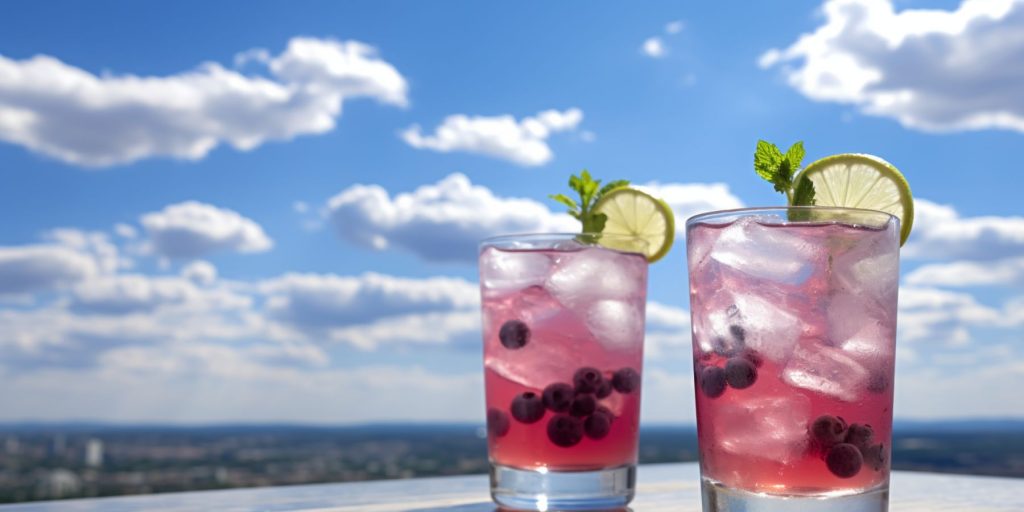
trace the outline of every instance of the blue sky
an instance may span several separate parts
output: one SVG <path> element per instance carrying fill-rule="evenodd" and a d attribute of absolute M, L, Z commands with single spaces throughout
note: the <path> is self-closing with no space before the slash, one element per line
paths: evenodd
<path fill-rule="evenodd" d="M 20 419 L 203 422 L 264 420 L 332 423 L 420 420 L 479 420 L 483 411 L 473 243 L 484 235 L 571 227 L 546 194 L 563 191 L 567 175 L 587 167 L 598 176 L 649 185 L 667 199 L 681 218 L 711 208 L 779 204 L 782 198 L 751 172 L 752 149 L 758 137 L 784 144 L 804 139 L 809 159 L 849 151 L 879 154 L 903 169 L 919 202 L 916 230 L 903 252 L 896 412 L 904 418 L 1023 415 L 1024 400 L 1010 383 L 1024 383 L 1024 230 L 1017 173 L 1024 123 L 1024 46 L 1014 34 L 1024 29 L 1024 3 L 1017 1 L 950 2 L 840 0 L 788 2 L 785 10 L 767 3 L 571 2 L 488 5 L 466 2 L 179 2 L 171 4 L 36 2 L 8 6 L 0 20 L 0 177 L 0 342 L 0 420 Z M 654 422 L 689 422 L 693 416 L 684 251 L 677 249 L 651 270 L 645 418 Z"/>

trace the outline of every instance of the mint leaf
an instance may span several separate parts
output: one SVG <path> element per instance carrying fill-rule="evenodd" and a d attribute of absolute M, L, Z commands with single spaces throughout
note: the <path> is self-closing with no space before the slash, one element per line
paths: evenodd
<path fill-rule="evenodd" d="M 775 190 L 788 195 L 792 184 L 792 170 L 789 159 L 783 158 L 780 163 L 776 172 L 772 180 Z"/>
<path fill-rule="evenodd" d="M 754 158 L 754 167 L 757 174 L 767 181 L 774 182 L 779 166 L 783 158 L 781 151 L 773 144 L 763 140 L 758 140 Z"/>
<path fill-rule="evenodd" d="M 607 215 L 593 212 L 593 208 L 607 192 L 630 185 L 627 180 L 614 180 L 602 187 L 600 180 L 593 179 L 588 170 L 584 169 L 579 176 L 573 175 L 569 177 L 569 186 L 579 197 L 578 201 L 563 194 L 554 194 L 547 197 L 567 207 L 569 214 L 581 222 L 583 233 L 598 233 L 602 232 L 607 221 Z"/>
<path fill-rule="evenodd" d="M 790 146 L 784 155 L 776 145 L 763 140 L 758 140 L 754 157 L 754 165 L 755 171 L 759 176 L 773 184 L 775 190 L 786 195 L 790 204 L 801 204 L 795 203 L 794 178 L 800 169 L 805 153 L 802 141 L 798 141 Z M 800 198 L 813 200 L 813 185 L 812 183 L 807 191 L 805 186 L 801 185 L 803 194 Z"/>
<path fill-rule="evenodd" d="M 802 141 L 798 141 L 789 147 L 785 155 L 786 160 L 788 160 L 791 170 L 796 170 L 800 168 L 805 154 L 805 152 Z"/>
<path fill-rule="evenodd" d="M 798 206 L 812 206 L 816 204 L 814 183 L 809 179 L 805 178 L 800 180 L 794 192 L 793 197 L 792 204 Z"/>
<path fill-rule="evenodd" d="M 571 210 L 575 210 L 579 208 L 575 200 L 563 194 L 555 194 L 553 195 L 549 195 L 548 197 L 564 205 Z"/>

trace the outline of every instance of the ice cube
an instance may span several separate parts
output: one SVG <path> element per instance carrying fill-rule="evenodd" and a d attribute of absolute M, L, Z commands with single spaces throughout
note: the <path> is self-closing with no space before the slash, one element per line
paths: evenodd
<path fill-rule="evenodd" d="M 542 284 L 547 278 L 553 264 L 551 258 L 547 255 L 542 253 L 529 251 L 506 251 L 493 248 L 488 248 L 480 256 L 480 277 L 483 291 L 485 296 L 496 296 L 533 286 Z"/>
<path fill-rule="evenodd" d="M 801 319 L 787 308 L 767 298 L 753 294 L 754 290 L 739 293 L 731 290 L 720 290 L 709 300 L 700 302 L 694 330 L 702 350 L 709 351 L 723 348 L 727 351 L 745 346 L 756 350 L 769 359 L 780 362 L 788 358 L 804 329 Z"/>
<path fill-rule="evenodd" d="M 884 327 L 894 325 L 891 316 L 894 312 L 886 311 L 883 304 L 879 303 L 864 295 L 851 293 L 836 293 L 830 299 L 827 310 L 827 323 L 828 341 L 834 345 L 841 345 L 859 334 L 870 335 L 870 331 L 878 331 L 881 336 Z"/>
<path fill-rule="evenodd" d="M 601 349 L 580 316 L 566 309 L 542 288 L 535 286 L 495 301 L 487 309 L 484 337 L 486 345 L 485 354 L 485 366 L 507 379 L 528 387 L 541 388 L 553 382 L 571 381 L 573 371 L 580 366 L 593 366 L 601 368 L 616 368 L 614 356 Z M 529 344 L 515 350 L 509 350 L 500 345 L 499 332 L 504 322 L 515 319 L 526 323 L 531 332 Z"/>
<path fill-rule="evenodd" d="M 628 300 L 643 297 L 645 290 L 646 262 L 641 258 L 601 248 L 588 248 L 580 251 L 563 254 L 544 286 L 564 305 L 571 308 L 578 308 L 598 300 L 607 299 Z"/>
<path fill-rule="evenodd" d="M 589 306 L 585 316 L 585 321 L 589 330 L 602 345 L 608 348 L 627 348 L 639 346 L 643 338 L 643 318 L 642 313 L 634 302 L 611 300 L 600 300 Z"/>
<path fill-rule="evenodd" d="M 813 272 L 817 257 L 823 257 L 824 253 L 818 244 L 811 243 L 783 227 L 770 227 L 760 223 L 757 217 L 746 217 L 724 229 L 715 244 L 711 256 L 714 260 L 735 270 L 754 277 L 789 284 L 798 284 L 806 280 Z"/>
<path fill-rule="evenodd" d="M 714 413 L 714 418 L 712 423 L 716 439 L 725 451 L 733 454 L 764 458 L 785 464 L 800 458 L 806 449 L 808 423 L 810 419 L 811 406 L 808 397 L 798 394 L 768 396 L 721 404 Z"/>
<path fill-rule="evenodd" d="M 862 390 L 866 387 L 870 374 L 867 368 L 840 347 L 830 345 L 826 341 L 818 339 L 805 339 L 797 346 L 783 371 L 783 380 L 793 386 L 813 391 L 848 402 L 855 401 Z"/>
<path fill-rule="evenodd" d="M 843 290 L 861 295 L 866 299 L 879 302 L 894 301 L 897 288 L 899 274 L 898 270 L 899 260 L 898 248 L 891 240 L 881 238 L 872 243 L 862 243 L 853 245 L 848 251 L 835 255 L 830 262 L 834 284 L 833 288 Z"/>

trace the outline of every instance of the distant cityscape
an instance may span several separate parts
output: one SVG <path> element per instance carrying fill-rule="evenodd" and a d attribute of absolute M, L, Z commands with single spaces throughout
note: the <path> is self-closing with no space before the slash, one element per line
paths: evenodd
<path fill-rule="evenodd" d="M 486 448 L 482 428 L 471 425 L 382 425 L 334 428 L 294 426 L 135 427 L 19 424 L 0 427 L 0 503 L 40 500 L 247 487 L 481 473 L 487 471 Z M 1024 421 L 897 425 L 893 461 L 895 469 L 1024 477 Z M 692 461 L 697 459 L 696 433 L 692 427 L 653 427 L 642 430 L 640 453 L 641 463 Z"/>

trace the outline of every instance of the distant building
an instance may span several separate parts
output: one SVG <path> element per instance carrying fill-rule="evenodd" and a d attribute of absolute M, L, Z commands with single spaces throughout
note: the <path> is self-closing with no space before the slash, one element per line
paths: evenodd
<path fill-rule="evenodd" d="M 87 441 L 85 455 L 85 465 L 92 468 L 98 468 L 102 466 L 104 455 L 104 447 L 102 439 L 92 438 Z"/>
<path fill-rule="evenodd" d="M 50 445 L 49 450 L 49 455 L 59 457 L 63 455 L 66 449 L 66 438 L 63 434 L 57 433 L 59 434 L 55 434 Z"/>
<path fill-rule="evenodd" d="M 74 472 L 61 468 L 48 472 L 39 482 L 36 491 L 37 496 L 44 498 L 61 498 L 73 496 L 78 494 L 81 487 L 81 480 Z"/>

